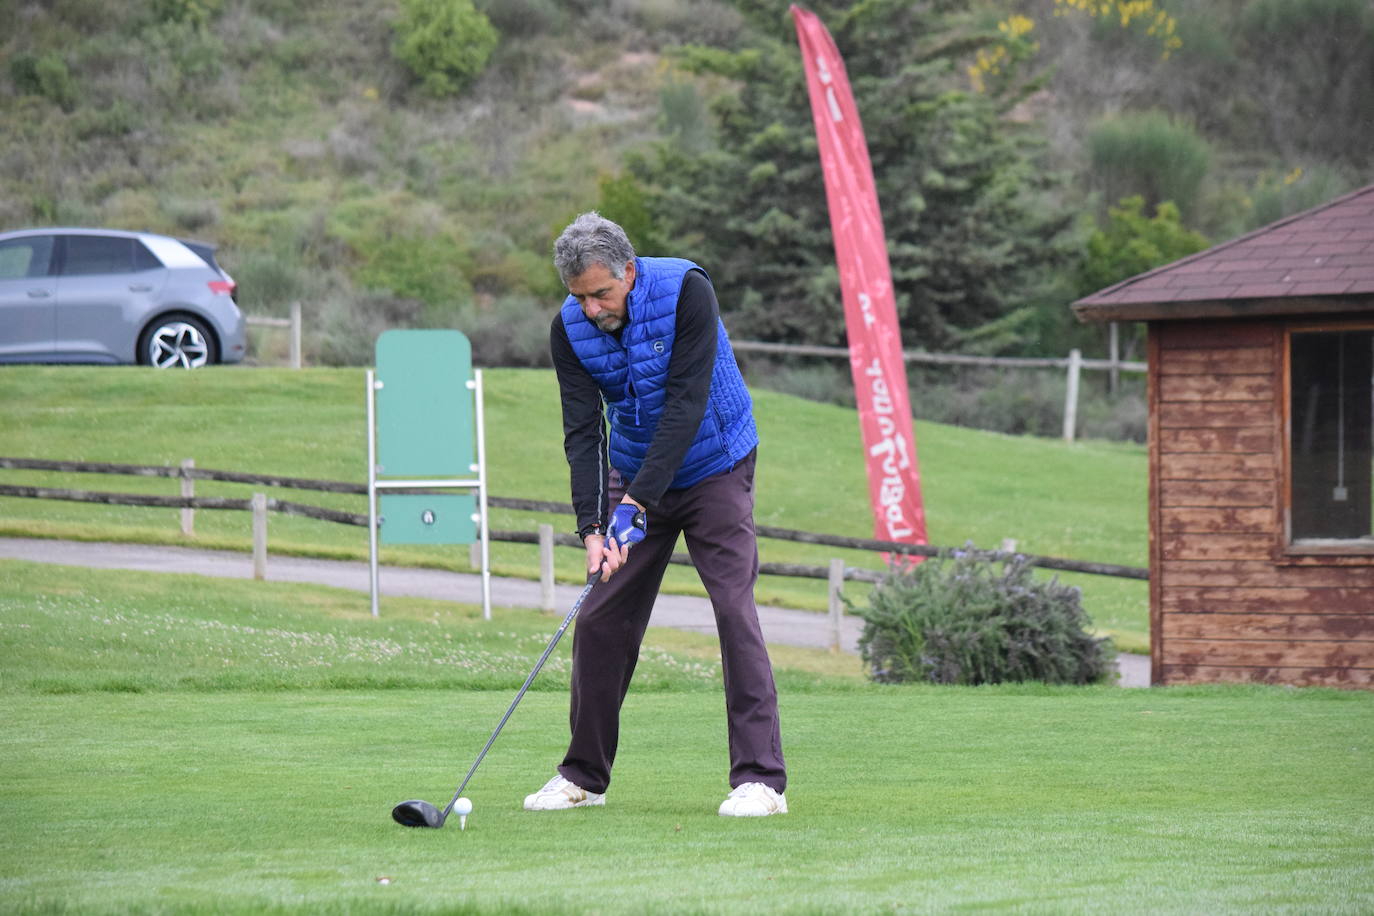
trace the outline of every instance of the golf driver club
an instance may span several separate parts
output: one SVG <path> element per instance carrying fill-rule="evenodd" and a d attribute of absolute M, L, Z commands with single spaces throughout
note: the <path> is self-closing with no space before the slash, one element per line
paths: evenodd
<path fill-rule="evenodd" d="M 601 574 L 599 570 L 588 575 L 586 586 L 564 619 L 489 738 L 446 807 L 441 811 L 433 805 L 423 800 L 409 800 L 396 805 L 392 810 L 392 817 L 399 824 L 410 827 L 442 828 L 444 824 L 483 759 L 530 686 L 599 579 Z"/>

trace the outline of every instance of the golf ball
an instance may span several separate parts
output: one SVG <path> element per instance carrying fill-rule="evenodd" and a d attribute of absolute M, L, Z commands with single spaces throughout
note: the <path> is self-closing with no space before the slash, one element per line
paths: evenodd
<path fill-rule="evenodd" d="M 473 806 L 471 800 L 465 797 L 460 797 L 455 803 L 453 811 L 461 816 L 465 816 L 471 813 Z"/>

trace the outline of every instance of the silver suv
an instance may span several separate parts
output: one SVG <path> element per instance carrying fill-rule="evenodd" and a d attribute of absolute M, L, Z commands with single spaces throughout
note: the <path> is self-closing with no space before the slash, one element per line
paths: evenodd
<path fill-rule="evenodd" d="M 136 363 L 161 367 L 195 368 L 219 362 L 239 362 L 245 355 L 245 320 L 236 303 L 237 284 L 216 262 L 212 246 L 154 234 L 101 229 L 51 228 L 0 233 L 0 362 Z"/>

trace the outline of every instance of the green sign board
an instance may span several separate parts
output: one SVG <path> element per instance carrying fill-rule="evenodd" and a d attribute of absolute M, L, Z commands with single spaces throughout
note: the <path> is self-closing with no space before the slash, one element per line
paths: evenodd
<path fill-rule="evenodd" d="M 473 379 L 470 341 L 457 330 L 388 330 L 379 337 L 376 345 L 377 473 L 378 478 L 473 478 L 476 459 L 474 397 L 468 383 Z"/>
<path fill-rule="evenodd" d="M 477 501 L 474 493 L 416 494 L 384 494 L 379 497 L 381 522 L 379 530 L 382 543 L 389 544 L 462 544 L 475 542 L 478 537 L 476 516 Z"/>

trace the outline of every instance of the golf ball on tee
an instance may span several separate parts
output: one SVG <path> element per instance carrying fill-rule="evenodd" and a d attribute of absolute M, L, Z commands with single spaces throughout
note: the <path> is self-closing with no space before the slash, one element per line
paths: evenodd
<path fill-rule="evenodd" d="M 471 800 L 465 797 L 460 797 L 455 803 L 453 811 L 461 816 L 465 816 L 471 813 L 473 806 Z"/>

